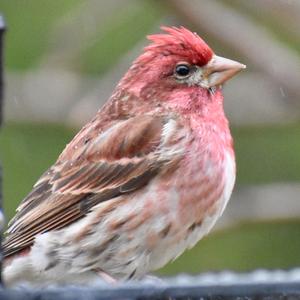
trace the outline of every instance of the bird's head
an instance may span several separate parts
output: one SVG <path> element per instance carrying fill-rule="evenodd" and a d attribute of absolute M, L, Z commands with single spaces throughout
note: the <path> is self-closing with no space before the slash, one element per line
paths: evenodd
<path fill-rule="evenodd" d="M 174 27 L 161 27 L 165 33 L 147 36 L 152 43 L 145 48 L 143 53 L 133 64 L 121 83 L 134 94 L 143 98 L 156 98 L 165 99 L 172 94 L 172 98 L 175 93 L 189 93 L 196 91 L 204 94 L 211 93 L 229 79 L 241 70 L 245 68 L 245 65 L 235 61 L 218 56 L 211 49 L 197 34 L 190 31 L 183 27 L 178 28 Z"/>

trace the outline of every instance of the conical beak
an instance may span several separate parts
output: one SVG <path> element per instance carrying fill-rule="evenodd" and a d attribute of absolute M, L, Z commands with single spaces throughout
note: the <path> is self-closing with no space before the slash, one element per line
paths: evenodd
<path fill-rule="evenodd" d="M 214 55 L 207 65 L 204 67 L 205 71 L 204 71 L 206 79 L 207 79 L 208 87 L 210 87 L 217 86 L 222 84 L 228 80 L 236 74 L 243 69 L 247 68 L 246 67 L 245 65 L 235 61 L 228 59 L 215 55 Z"/>

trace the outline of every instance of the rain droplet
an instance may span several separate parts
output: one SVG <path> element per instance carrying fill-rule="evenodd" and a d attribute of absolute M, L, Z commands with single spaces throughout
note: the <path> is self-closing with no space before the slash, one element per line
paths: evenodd
<path fill-rule="evenodd" d="M 287 96 L 286 95 L 282 87 L 278 88 L 280 89 L 281 95 L 283 98 Z"/>

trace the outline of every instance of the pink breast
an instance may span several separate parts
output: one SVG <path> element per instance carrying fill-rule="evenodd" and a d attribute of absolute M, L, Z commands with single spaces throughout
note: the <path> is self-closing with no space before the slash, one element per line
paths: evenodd
<path fill-rule="evenodd" d="M 178 178 L 173 181 L 179 194 L 179 201 L 178 205 L 179 213 L 179 220 L 184 224 L 192 222 L 197 224 L 201 224 L 202 220 L 207 216 L 213 215 L 218 208 L 218 205 L 222 204 L 217 202 L 221 197 L 224 191 L 224 187 L 226 183 L 226 169 L 225 152 L 229 151 L 222 143 L 217 143 L 212 139 L 203 144 L 203 140 L 195 138 L 191 143 L 188 151 L 178 171 Z M 233 150 L 229 150 L 231 154 Z"/>

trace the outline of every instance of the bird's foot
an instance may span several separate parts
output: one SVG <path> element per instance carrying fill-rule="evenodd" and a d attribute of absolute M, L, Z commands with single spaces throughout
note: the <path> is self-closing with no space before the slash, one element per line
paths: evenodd
<path fill-rule="evenodd" d="M 102 280 L 109 284 L 116 284 L 117 282 L 117 280 L 102 270 L 100 269 L 95 269 L 95 272 L 100 276 Z"/>

